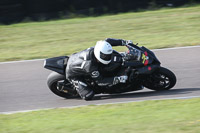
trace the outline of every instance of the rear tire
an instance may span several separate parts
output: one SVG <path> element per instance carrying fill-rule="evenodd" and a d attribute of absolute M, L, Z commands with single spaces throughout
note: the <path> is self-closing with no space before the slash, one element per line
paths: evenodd
<path fill-rule="evenodd" d="M 52 92 L 58 96 L 66 98 L 71 98 L 72 96 L 72 95 L 66 92 L 65 92 L 58 90 L 58 88 L 57 84 L 59 81 L 63 81 L 66 80 L 64 75 L 59 74 L 55 72 L 53 72 L 48 76 L 47 80 L 47 84 L 49 88 Z"/>
<path fill-rule="evenodd" d="M 174 73 L 167 69 L 163 67 L 160 67 L 159 70 L 155 71 L 147 80 L 146 82 L 145 80 L 144 86 L 149 89 L 157 91 L 168 90 L 172 88 L 173 88 L 176 83 L 176 77 Z"/>

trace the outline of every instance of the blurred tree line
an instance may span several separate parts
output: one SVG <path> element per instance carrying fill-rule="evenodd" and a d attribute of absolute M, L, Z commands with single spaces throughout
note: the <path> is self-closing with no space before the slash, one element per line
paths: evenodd
<path fill-rule="evenodd" d="M 0 0 L 0 23 L 6 24 L 15 23 L 23 21 L 39 21 L 53 19 L 64 18 L 68 18 L 84 16 L 97 16 L 102 14 L 111 13 L 125 12 L 130 11 L 136 11 L 142 9 L 151 9 L 168 6 L 169 7 L 175 7 L 183 5 L 189 3 L 196 3 L 200 2 L 200 0 Z"/>

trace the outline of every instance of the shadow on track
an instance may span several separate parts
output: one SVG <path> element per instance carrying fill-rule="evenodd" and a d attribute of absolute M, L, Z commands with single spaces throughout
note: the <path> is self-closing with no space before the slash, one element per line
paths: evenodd
<path fill-rule="evenodd" d="M 175 89 L 163 91 L 150 91 L 152 90 L 145 92 L 137 92 L 123 93 L 119 94 L 103 95 L 95 96 L 93 100 L 97 100 L 112 99 L 127 98 L 143 98 L 147 97 L 160 96 L 170 96 L 184 94 L 188 94 L 196 91 L 200 91 L 200 88 L 183 88 L 179 89 Z"/>

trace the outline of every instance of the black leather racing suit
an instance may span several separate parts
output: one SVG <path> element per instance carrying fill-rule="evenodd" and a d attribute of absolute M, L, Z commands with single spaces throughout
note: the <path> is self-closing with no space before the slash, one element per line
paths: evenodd
<path fill-rule="evenodd" d="M 88 76 L 93 78 L 93 79 L 99 86 L 112 85 L 113 83 L 114 77 L 105 77 L 101 74 L 103 69 L 102 68 L 102 67 L 106 67 L 106 65 L 103 65 L 97 62 L 97 60 L 94 55 L 94 48 L 92 47 L 77 53 L 71 55 L 68 61 L 68 64 L 66 70 L 66 77 L 69 79 L 78 78 L 88 77 Z M 109 38 L 104 41 L 110 42 L 109 43 L 113 46 L 122 46 L 122 45 L 124 42 L 124 40 L 120 39 L 115 39 Z"/>

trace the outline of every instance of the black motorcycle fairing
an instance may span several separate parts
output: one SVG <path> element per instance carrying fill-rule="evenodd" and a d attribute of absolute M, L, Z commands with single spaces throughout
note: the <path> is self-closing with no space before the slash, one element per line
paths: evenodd
<path fill-rule="evenodd" d="M 161 64 L 157 57 L 155 55 L 152 51 L 143 46 L 141 48 L 145 53 L 145 51 L 150 55 L 152 55 L 150 56 L 154 59 L 153 62 L 159 65 Z"/>
<path fill-rule="evenodd" d="M 132 44 L 128 44 L 127 47 L 129 49 L 128 54 L 133 54 L 134 57 L 135 55 L 135 51 L 138 51 L 139 54 L 136 54 L 137 60 L 133 59 L 135 60 L 130 60 L 126 61 L 125 59 L 124 63 L 124 66 L 128 66 L 126 67 L 130 66 L 134 68 L 137 68 L 147 66 L 152 64 L 160 66 L 161 63 L 160 62 L 152 51 L 143 46 L 141 47 L 136 46 L 138 45 Z"/>
<path fill-rule="evenodd" d="M 54 71 L 60 74 L 65 75 L 65 70 L 67 63 L 69 57 L 67 56 L 61 56 L 59 57 L 49 58 L 44 61 L 44 68 Z"/>
<path fill-rule="evenodd" d="M 143 75 L 147 75 L 152 74 L 155 70 L 159 69 L 160 66 L 156 65 L 150 65 L 140 68 L 137 69 L 137 74 Z"/>
<path fill-rule="evenodd" d="M 130 66 L 134 68 L 143 67 L 144 65 L 142 62 L 138 61 L 124 61 L 123 65 L 126 67 L 129 67 Z"/>

